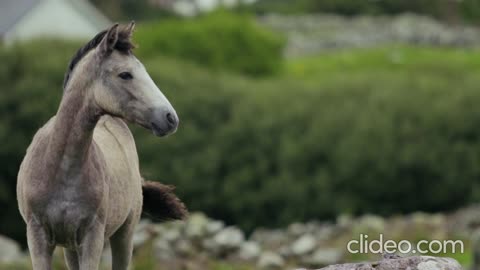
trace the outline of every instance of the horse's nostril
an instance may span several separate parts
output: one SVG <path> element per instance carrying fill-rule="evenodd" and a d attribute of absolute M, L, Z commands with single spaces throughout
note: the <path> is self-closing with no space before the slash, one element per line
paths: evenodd
<path fill-rule="evenodd" d="M 174 126 L 175 124 L 176 126 L 176 122 L 175 118 L 171 113 L 167 113 L 166 116 L 167 120 L 169 124 Z"/>

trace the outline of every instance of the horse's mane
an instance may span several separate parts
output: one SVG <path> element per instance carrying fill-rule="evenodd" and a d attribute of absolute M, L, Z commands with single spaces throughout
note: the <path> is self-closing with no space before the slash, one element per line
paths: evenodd
<path fill-rule="evenodd" d="M 79 49 L 71 59 L 64 77 L 63 87 L 63 91 L 65 91 L 65 88 L 75 67 L 86 54 L 91 50 L 97 47 L 103 39 L 106 34 L 107 34 L 108 30 L 104 30 L 96 35 L 96 36 L 85 45 Z M 114 48 L 118 51 L 124 53 L 129 54 L 135 46 L 130 39 L 130 33 L 126 27 L 119 27 L 118 32 L 118 38 Z"/>

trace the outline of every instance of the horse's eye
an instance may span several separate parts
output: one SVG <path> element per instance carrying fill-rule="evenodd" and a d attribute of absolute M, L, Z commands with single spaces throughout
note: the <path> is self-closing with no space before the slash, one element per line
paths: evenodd
<path fill-rule="evenodd" d="M 129 80 L 133 79 L 133 77 L 131 73 L 129 72 L 123 72 L 118 75 L 121 79 L 125 80 Z"/>

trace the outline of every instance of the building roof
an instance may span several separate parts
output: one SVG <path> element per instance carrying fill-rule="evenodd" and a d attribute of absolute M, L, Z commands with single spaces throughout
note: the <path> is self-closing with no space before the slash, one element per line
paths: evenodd
<path fill-rule="evenodd" d="M 38 4 L 42 0 L 0 0 L 0 35 L 2 35 L 8 31 L 12 27 L 29 11 Z"/>
<path fill-rule="evenodd" d="M 101 29 L 109 27 L 111 25 L 111 21 L 101 12 L 92 4 L 87 0 L 66 0 L 68 1 L 79 11 L 83 14 L 84 14 L 88 15 L 88 19 L 96 26 L 101 28 Z"/>
<path fill-rule="evenodd" d="M 46 0 L 0 0 L 0 37 L 7 32 L 30 11 L 37 5 L 41 2 Z M 63 0 L 69 2 L 70 2 L 73 7 L 82 14 L 87 15 L 88 20 L 90 20 L 93 24 L 103 28 L 108 26 L 111 22 L 107 18 L 90 3 L 86 0 Z"/>

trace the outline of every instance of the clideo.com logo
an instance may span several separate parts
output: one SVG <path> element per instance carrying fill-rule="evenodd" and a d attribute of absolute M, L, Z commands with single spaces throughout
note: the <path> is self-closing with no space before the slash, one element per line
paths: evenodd
<path fill-rule="evenodd" d="M 369 240 L 369 236 L 365 234 L 360 234 L 360 238 L 350 240 L 347 244 L 347 250 L 352 254 L 386 254 L 384 253 L 392 254 L 396 253 L 407 254 L 445 254 L 464 253 L 464 243 L 460 240 L 421 240 L 415 243 L 405 240 L 396 241 L 392 240 L 385 240 L 383 234 L 379 235 L 378 239 Z"/>

